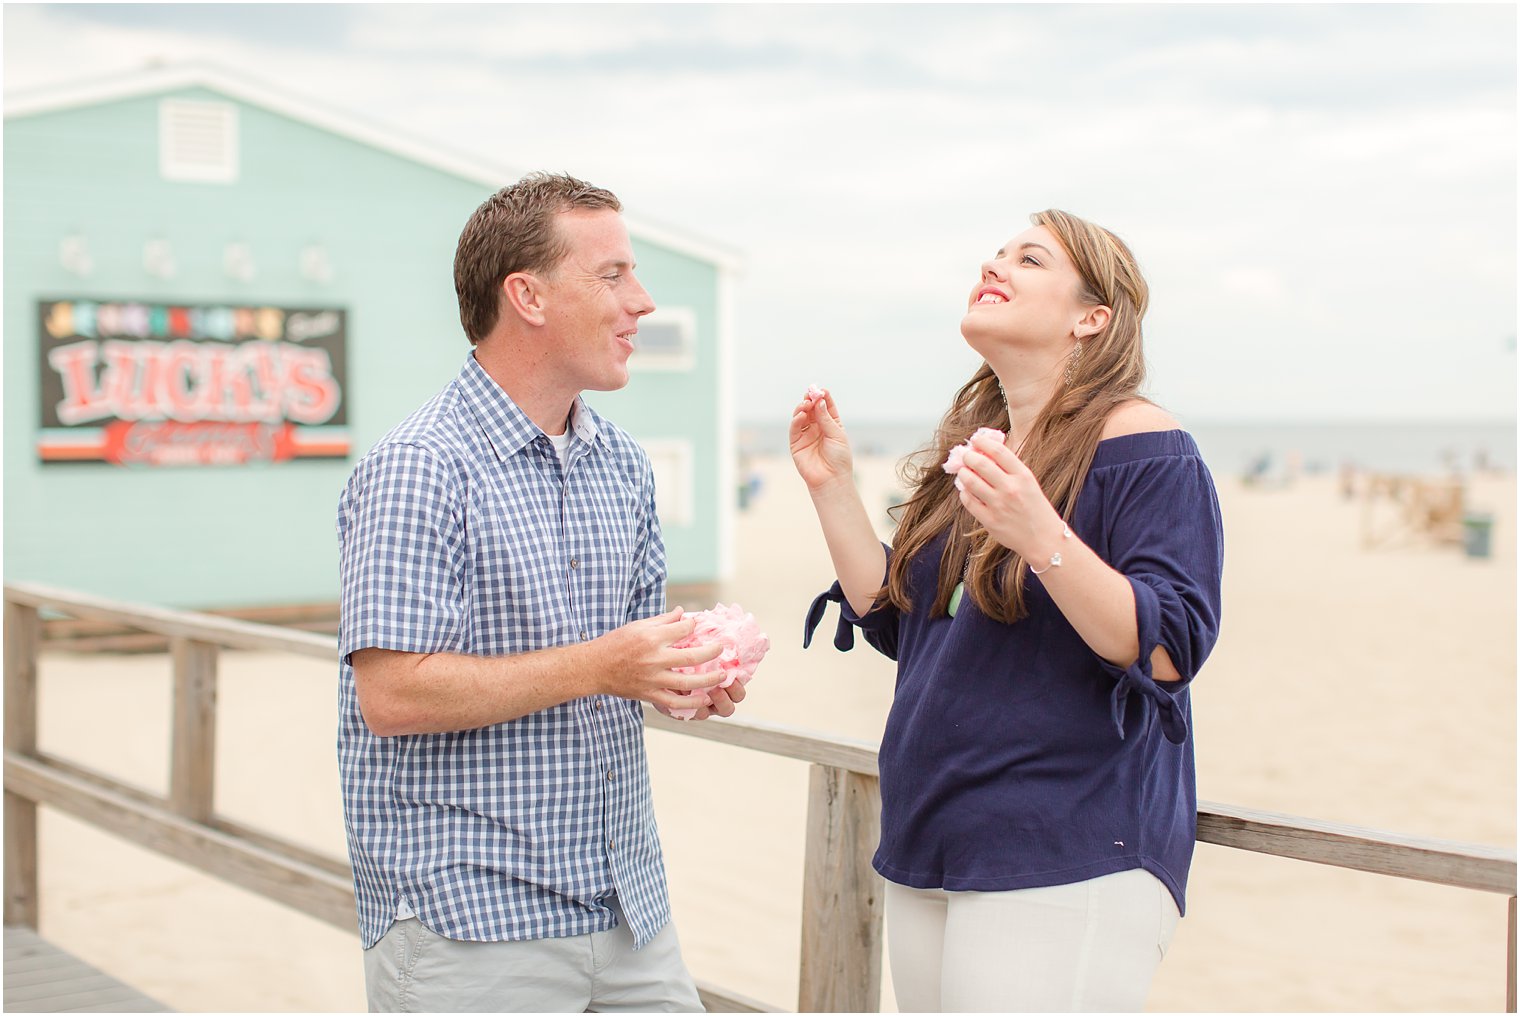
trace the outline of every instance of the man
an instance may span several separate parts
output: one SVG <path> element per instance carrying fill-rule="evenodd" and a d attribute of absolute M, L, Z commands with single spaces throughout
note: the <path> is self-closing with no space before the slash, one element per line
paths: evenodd
<path fill-rule="evenodd" d="M 633 439 L 589 409 L 580 392 L 623 388 L 638 321 L 655 307 L 634 273 L 632 250 L 615 195 L 567 176 L 534 174 L 498 192 L 473 214 L 459 240 L 454 270 L 462 324 L 475 349 L 447 388 L 384 437 L 356 466 L 338 506 L 342 588 L 339 757 L 370 1008 L 375 1011 L 701 1011 L 673 929 L 644 755 L 641 703 L 730 716 L 743 688 L 698 692 L 712 678 L 672 672 L 717 658 L 722 647 L 671 648 L 695 629 L 679 608 L 663 613 L 665 563 L 649 460 Z"/>

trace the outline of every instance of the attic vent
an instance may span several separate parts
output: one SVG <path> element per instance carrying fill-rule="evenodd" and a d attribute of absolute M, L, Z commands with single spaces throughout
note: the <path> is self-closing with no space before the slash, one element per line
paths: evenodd
<path fill-rule="evenodd" d="M 162 178 L 170 180 L 231 183 L 236 181 L 238 173 L 237 107 L 227 103 L 183 100 L 165 100 L 160 103 L 160 170 Z"/>

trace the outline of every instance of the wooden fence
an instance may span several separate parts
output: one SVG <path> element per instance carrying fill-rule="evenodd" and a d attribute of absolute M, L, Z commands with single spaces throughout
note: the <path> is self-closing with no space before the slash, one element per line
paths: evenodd
<path fill-rule="evenodd" d="M 355 900 L 348 864 L 218 816 L 215 805 L 214 766 L 218 654 L 221 649 L 276 651 L 335 661 L 334 637 L 203 615 L 114 602 L 69 591 L 19 583 L 4 590 L 4 922 L 38 926 L 37 807 L 47 806 L 348 931 L 356 932 Z M 646 709 L 647 726 L 811 763 L 806 842 L 798 1011 L 879 1011 L 883 917 L 880 881 L 869 864 L 878 836 L 879 789 L 876 745 L 740 718 L 701 724 L 679 723 Z M 168 797 L 151 794 L 37 749 L 37 667 L 43 610 L 84 620 L 121 625 L 168 638 L 173 660 L 173 714 Z M 1201 802 L 1198 815 L 1198 841 L 1350 869 L 1508 896 L 1507 1009 L 1516 1011 L 1516 856 L 1513 850 L 1425 839 Z M 703 1002 L 713 1012 L 776 1011 L 718 986 L 698 982 Z"/>

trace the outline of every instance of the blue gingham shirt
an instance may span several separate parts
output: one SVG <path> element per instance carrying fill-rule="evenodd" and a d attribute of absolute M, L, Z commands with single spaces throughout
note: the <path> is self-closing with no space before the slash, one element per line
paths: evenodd
<path fill-rule="evenodd" d="M 580 698 L 509 722 L 452 733 L 377 737 L 366 727 L 358 706 L 349 654 L 362 648 L 500 656 L 578 643 L 663 610 L 665 563 L 648 457 L 635 441 L 576 399 L 567 469 L 548 440 L 471 356 L 449 386 L 382 439 L 357 465 L 340 500 L 338 519 L 341 579 L 339 763 L 362 942 L 368 949 L 384 935 L 403 902 L 434 932 L 453 939 L 491 941 L 562 937 L 607 930 L 616 924 L 608 899 L 615 893 L 640 948 L 669 921 L 670 909 L 648 778 L 640 703 L 609 696 Z"/>

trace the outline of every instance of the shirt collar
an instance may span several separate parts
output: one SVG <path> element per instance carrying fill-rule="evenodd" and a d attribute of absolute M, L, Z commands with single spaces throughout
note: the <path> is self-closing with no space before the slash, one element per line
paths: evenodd
<path fill-rule="evenodd" d="M 485 435 L 499 459 L 504 460 L 516 454 L 543 434 L 542 430 L 530 420 L 505 391 L 481 366 L 471 353 L 457 378 L 466 402 L 475 413 Z M 578 394 L 572 406 L 570 422 L 572 432 L 588 445 L 600 440 L 605 443 L 597 416 Z"/>
<path fill-rule="evenodd" d="M 598 425 L 598 418 L 594 411 L 586 404 L 581 396 L 577 395 L 572 407 L 570 422 L 571 430 L 588 445 L 602 438 L 602 433 Z"/>

